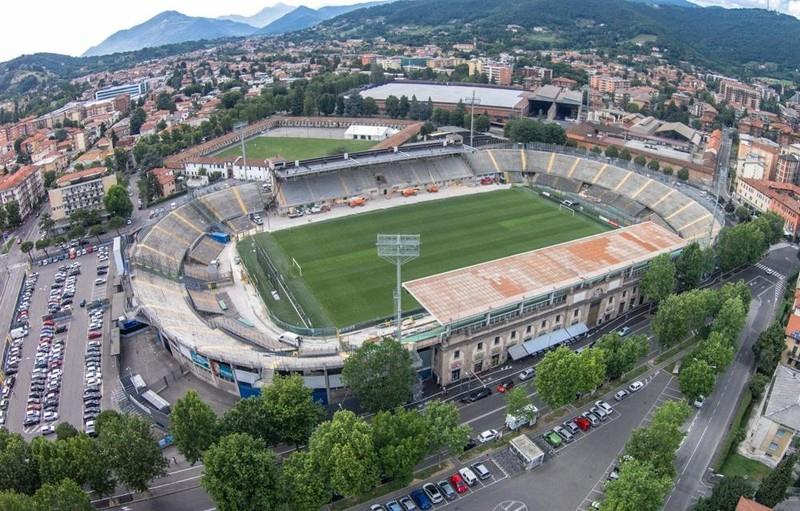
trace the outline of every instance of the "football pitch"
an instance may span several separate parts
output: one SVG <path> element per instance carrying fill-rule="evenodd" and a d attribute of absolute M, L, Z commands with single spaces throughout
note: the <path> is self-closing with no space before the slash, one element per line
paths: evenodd
<path fill-rule="evenodd" d="M 286 297 L 274 301 L 263 271 L 252 254 L 254 241 L 264 248 L 285 279 L 286 284 L 315 327 L 342 327 L 389 316 L 393 311 L 394 266 L 378 257 L 376 251 L 376 234 L 381 233 L 421 234 L 421 256 L 403 266 L 403 281 L 435 274 L 603 232 L 609 229 L 598 222 L 563 209 L 526 188 L 504 190 L 401 206 L 269 233 L 263 233 L 242 241 L 238 247 L 248 271 L 256 274 L 265 303 L 279 318 L 294 324 L 300 324 Z M 407 312 L 420 306 L 404 291 L 403 307 Z M 294 264 L 293 257 L 301 267 L 299 272 Z"/>
<path fill-rule="evenodd" d="M 373 141 L 357 140 L 313 138 L 289 137 L 269 137 L 261 136 L 245 141 L 247 158 L 263 160 L 278 155 L 289 161 L 320 157 L 332 154 L 340 154 L 344 152 L 352 152 L 368 150 L 378 142 Z M 222 158 L 241 156 L 241 144 L 236 144 L 218 153 L 217 156 Z"/>

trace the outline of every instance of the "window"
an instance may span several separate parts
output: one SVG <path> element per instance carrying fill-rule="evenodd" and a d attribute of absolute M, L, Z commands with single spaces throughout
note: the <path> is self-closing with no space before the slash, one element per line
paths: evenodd
<path fill-rule="evenodd" d="M 777 450 L 779 447 L 777 443 L 773 442 L 772 441 L 769 445 L 768 450 L 773 451 L 777 451 Z"/>
<path fill-rule="evenodd" d="M 778 438 L 782 438 L 785 436 L 786 432 L 785 430 L 779 429 L 776 434 L 777 439 Z"/>
<path fill-rule="evenodd" d="M 451 381 L 454 382 L 459 381 L 460 379 L 460 369 L 455 369 L 451 371 Z"/>
<path fill-rule="evenodd" d="M 541 323 L 541 328 L 546 328 L 547 324 L 547 320 L 543 320 Z"/>
<path fill-rule="evenodd" d="M 622 298 L 625 298 L 627 295 L 627 291 L 623 291 L 622 296 Z"/>
<path fill-rule="evenodd" d="M 614 296 L 610 296 L 608 299 L 608 304 L 610 305 L 614 303 Z"/>
<path fill-rule="evenodd" d="M 460 352 L 459 350 L 455 350 L 453 354 L 453 359 L 457 359 L 460 358 Z"/>
<path fill-rule="evenodd" d="M 500 340 L 500 337 L 498 336 L 497 335 L 494 339 L 494 345 L 495 345 L 499 344 Z"/>
<path fill-rule="evenodd" d="M 515 339 L 516 337 L 516 331 L 511 331 L 510 336 L 511 339 Z"/>
<path fill-rule="evenodd" d="M 531 333 L 532 327 L 533 326 L 529 325 L 526 328 L 526 334 L 527 334 Z"/>
<path fill-rule="evenodd" d="M 555 323 L 559 323 L 561 322 L 561 318 L 560 314 L 558 315 L 557 315 L 555 319 Z"/>
<path fill-rule="evenodd" d="M 578 316 L 579 318 L 580 311 L 581 310 L 578 309 L 574 310 L 573 317 L 577 318 Z"/>
<path fill-rule="evenodd" d="M 477 343 L 476 350 L 480 351 L 481 350 L 483 349 L 483 344 L 484 343 L 481 342 Z"/>

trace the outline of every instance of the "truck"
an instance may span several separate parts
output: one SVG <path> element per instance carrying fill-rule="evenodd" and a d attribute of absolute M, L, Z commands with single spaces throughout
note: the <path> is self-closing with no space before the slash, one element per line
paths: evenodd
<path fill-rule="evenodd" d="M 28 328 L 24 327 L 19 327 L 13 329 L 9 332 L 11 336 L 12 339 L 19 339 L 27 336 L 29 332 Z"/>
<path fill-rule="evenodd" d="M 538 409 L 535 405 L 531 404 L 524 407 L 525 415 L 526 416 L 518 417 L 507 413 L 505 424 L 510 430 L 515 431 L 524 426 L 531 426 L 535 425 L 538 417 Z"/>

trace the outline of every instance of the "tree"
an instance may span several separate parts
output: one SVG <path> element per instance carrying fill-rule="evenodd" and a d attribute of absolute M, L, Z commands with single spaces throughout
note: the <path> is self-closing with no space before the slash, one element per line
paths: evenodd
<path fill-rule="evenodd" d="M 606 368 L 603 351 L 595 349 L 586 349 L 578 355 L 580 370 L 578 379 L 577 392 L 582 393 L 592 392 L 600 386 L 606 380 Z"/>
<path fill-rule="evenodd" d="M 646 157 L 640 155 L 635 157 L 634 162 L 637 165 L 641 166 L 645 166 L 647 163 Z"/>
<path fill-rule="evenodd" d="M 634 368 L 638 359 L 646 355 L 648 351 L 648 344 L 646 336 L 640 335 L 636 335 L 625 337 L 621 337 L 617 334 L 613 332 L 605 335 L 597 341 L 594 348 L 600 350 L 604 353 L 604 357 L 606 368 L 606 376 L 611 380 L 616 380 L 626 373 Z"/>
<path fill-rule="evenodd" d="M 172 98 L 172 97 L 169 93 L 163 92 L 159 93 L 156 99 L 156 105 L 159 110 L 167 110 L 173 113 L 176 109 L 175 103 Z"/>
<path fill-rule="evenodd" d="M 427 424 L 428 438 L 427 451 L 437 453 L 446 448 L 451 455 L 457 455 L 461 453 L 469 440 L 471 433 L 471 427 L 460 424 L 460 416 L 457 408 L 453 403 L 436 400 L 428 401 L 423 413 Z"/>
<path fill-rule="evenodd" d="M 108 227 L 115 230 L 119 236 L 119 229 L 125 225 L 126 225 L 126 220 L 119 216 L 112 216 L 108 222 Z"/>
<path fill-rule="evenodd" d="M 227 410 L 220 422 L 221 435 L 236 433 L 245 433 L 254 438 L 262 440 L 267 445 L 272 444 L 277 437 L 278 433 L 273 428 L 273 424 L 260 397 L 249 397 L 238 401 L 234 405 L 234 406 Z"/>
<path fill-rule="evenodd" d="M 5 208 L 0 205 L 0 231 L 4 231 L 8 227 L 7 218 L 7 212 Z"/>
<path fill-rule="evenodd" d="M 133 210 L 133 206 L 126 189 L 119 185 L 113 185 L 108 190 L 104 198 L 104 204 L 106 209 L 111 215 L 126 218 L 130 216 Z"/>
<path fill-rule="evenodd" d="M 105 230 L 103 226 L 99 224 L 90 227 L 89 231 L 89 235 L 92 236 L 96 237 L 99 243 L 100 239 L 99 236 L 104 233 L 105 233 Z"/>
<path fill-rule="evenodd" d="M 482 114 L 474 118 L 474 128 L 476 132 L 488 132 L 491 126 L 490 120 L 488 116 Z"/>
<path fill-rule="evenodd" d="M 179 452 L 193 465 L 202 458 L 203 454 L 216 440 L 218 436 L 218 423 L 216 415 L 212 408 L 202 401 L 195 390 L 190 389 L 183 397 L 176 402 L 170 415 L 170 432 L 174 439 L 175 444 Z"/>
<path fill-rule="evenodd" d="M 783 351 L 786 349 L 784 332 L 780 322 L 775 321 L 763 332 L 759 336 L 752 348 L 756 358 L 756 366 L 758 371 L 770 377 L 780 360 Z"/>
<path fill-rule="evenodd" d="M 131 114 L 129 126 L 131 135 L 135 135 L 139 134 L 141 126 L 145 122 L 147 115 L 145 111 L 140 107 L 136 107 Z"/>
<path fill-rule="evenodd" d="M 10 228 L 14 229 L 22 224 L 22 219 L 20 211 L 19 204 L 14 200 L 13 200 L 5 204 L 6 216 L 6 225 Z"/>
<path fill-rule="evenodd" d="M 12 491 L 2 491 L 0 494 L 0 510 L 5 511 L 29 511 L 34 510 L 39 511 L 33 500 L 30 496 Z"/>
<path fill-rule="evenodd" d="M 201 484 L 208 492 L 220 511 L 242 511 L 279 509 L 283 500 L 283 490 L 280 485 L 280 476 L 275 454 L 259 440 L 242 433 L 236 433 L 224 437 L 208 449 L 203 457 L 204 469 Z"/>
<path fill-rule="evenodd" d="M 38 510 L 58 511 L 94 511 L 94 507 L 91 502 L 87 493 L 83 491 L 79 485 L 71 479 L 67 478 L 57 483 L 47 483 L 37 490 L 33 498 L 34 504 Z"/>
<path fill-rule="evenodd" d="M 81 433 L 70 437 L 52 442 L 39 438 L 34 439 L 31 444 L 32 454 L 37 466 L 42 483 L 49 483 L 56 484 L 69 477 L 79 485 L 87 485 L 100 495 L 108 494 L 114 489 L 115 485 L 110 469 L 105 461 L 97 443 L 85 434 Z"/>
<path fill-rule="evenodd" d="M 528 388 L 524 385 L 520 385 L 506 392 L 504 396 L 506 405 L 506 413 L 515 417 L 523 419 L 528 422 L 532 421 L 535 417 L 536 413 L 531 405 L 533 404 L 531 399 L 528 396 Z"/>
<path fill-rule="evenodd" d="M 697 242 L 692 242 L 683 249 L 675 261 L 676 272 L 677 280 L 684 289 L 692 289 L 698 286 L 702 278 L 713 269 L 713 251 L 701 248 Z"/>
<path fill-rule="evenodd" d="M 406 118 L 410 110 L 410 104 L 409 99 L 406 95 L 402 95 L 399 100 L 398 109 L 398 118 Z"/>
<path fill-rule="evenodd" d="M 683 423 L 691 413 L 689 406 L 681 402 L 671 402 L 661 406 L 656 411 L 650 424 L 646 427 L 634 430 L 625 446 L 625 453 L 636 460 L 650 464 L 654 473 L 658 475 L 671 477 L 675 473 L 674 463 L 676 451 L 680 444 L 684 435 L 680 428 Z"/>
<path fill-rule="evenodd" d="M 724 273 L 740 266 L 757 262 L 761 257 L 767 247 L 763 233 L 755 223 L 746 223 L 724 228 L 720 232 L 717 248 L 720 268 Z"/>
<path fill-rule="evenodd" d="M 609 482 L 604 489 L 605 497 L 602 505 L 603 511 L 656 511 L 661 508 L 664 498 L 672 486 L 672 479 L 667 475 L 655 476 L 651 464 L 635 459 L 626 462 L 622 465 L 618 479 Z"/>
<path fill-rule="evenodd" d="M 676 269 L 669 254 L 662 254 L 651 260 L 647 271 L 643 277 L 641 283 L 641 288 L 646 297 L 657 303 L 661 303 L 666 298 L 673 293 L 676 283 Z"/>
<path fill-rule="evenodd" d="M 775 212 L 771 211 L 763 213 L 753 222 L 761 231 L 764 235 L 765 242 L 768 246 L 777 243 L 783 237 L 784 231 L 785 220 Z"/>
<path fill-rule="evenodd" d="M 713 488 L 712 493 L 709 497 L 701 497 L 695 506 L 693 511 L 735 511 L 737 505 L 741 497 L 752 498 L 754 494 L 752 483 L 740 476 L 732 476 L 723 478 L 718 485 Z"/>
<path fill-rule="evenodd" d="M 46 238 L 42 239 L 36 240 L 35 245 L 36 250 L 40 250 L 44 251 L 46 256 L 48 255 L 47 252 L 47 248 L 51 245 L 52 241 L 48 238 Z"/>
<path fill-rule="evenodd" d="M 64 440 L 78 435 L 79 433 L 77 429 L 73 426 L 67 422 L 61 422 L 55 427 L 56 440 Z"/>
<path fill-rule="evenodd" d="M 380 343 L 365 343 L 345 360 L 342 376 L 344 384 L 351 389 L 363 408 L 372 412 L 391 409 L 406 403 L 411 395 L 411 389 L 416 380 L 416 375 L 412 367 L 410 354 L 398 341 L 384 338 Z"/>
<path fill-rule="evenodd" d="M 716 332 L 720 334 L 725 341 L 734 346 L 739 335 L 746 322 L 747 310 L 738 296 L 735 296 L 726 300 L 722 305 L 716 315 L 711 327 L 712 332 Z"/>
<path fill-rule="evenodd" d="M 562 346 L 555 350 L 547 353 L 537 367 L 535 379 L 535 386 L 541 398 L 553 409 L 569 403 L 575 399 L 580 387 L 581 372 L 580 361 L 577 354 L 567 347 Z"/>
<path fill-rule="evenodd" d="M 761 504 L 770 507 L 774 507 L 786 498 L 786 491 L 793 481 L 793 470 L 797 460 L 797 454 L 793 453 L 784 457 L 773 471 L 767 475 L 760 485 L 755 495 L 755 500 Z"/>
<path fill-rule="evenodd" d="M 342 410 L 335 413 L 332 420 L 321 423 L 314 431 L 309 440 L 309 451 L 321 468 L 318 476 L 330 481 L 331 491 L 344 496 L 354 496 L 363 494 L 376 486 L 379 478 L 378 470 L 379 464 L 373 441 L 372 426 L 348 410 Z"/>
<path fill-rule="evenodd" d="M 302 510 L 318 510 L 329 501 L 331 492 L 326 480 L 320 477 L 320 468 L 314 456 L 305 451 L 296 451 L 285 459 L 282 466 L 282 487 L 288 500 L 289 509 Z"/>
<path fill-rule="evenodd" d="M 660 166 L 659 162 L 657 160 L 653 159 L 647 164 L 647 166 L 650 170 L 657 171 L 659 170 Z"/>
<path fill-rule="evenodd" d="M 590 150 L 591 153 L 598 155 L 602 154 L 603 151 L 602 150 L 599 146 L 593 146 Z"/>
<path fill-rule="evenodd" d="M 681 167 L 677 172 L 677 176 L 679 180 L 684 181 L 688 181 L 690 174 L 688 168 L 684 167 Z"/>
<path fill-rule="evenodd" d="M 53 170 L 49 171 L 45 171 L 43 175 L 44 179 L 44 184 L 46 188 L 51 188 L 55 185 L 57 177 L 57 172 Z"/>
<path fill-rule="evenodd" d="M 605 155 L 610 158 L 618 158 L 620 153 L 619 154 L 619 149 L 615 146 L 611 145 L 607 147 L 605 151 Z"/>
<path fill-rule="evenodd" d="M 306 443 L 314 428 L 324 417 L 324 409 L 312 399 L 312 390 L 305 386 L 301 377 L 296 374 L 288 377 L 276 377 L 270 386 L 264 389 L 260 398 L 266 408 L 266 414 L 270 419 L 273 425 L 273 430 L 277 432 L 277 440 L 283 442 L 296 445 L 300 445 Z"/>
<path fill-rule="evenodd" d="M 657 337 L 661 346 L 666 349 L 683 340 L 689 333 L 702 327 L 708 317 L 714 310 L 718 296 L 714 291 L 694 289 L 677 295 L 670 295 L 661 303 L 652 323 L 652 331 Z"/>
<path fill-rule="evenodd" d="M 39 223 L 40 229 L 47 234 L 55 226 L 55 222 L 49 213 L 44 213 L 41 217 Z"/>
<path fill-rule="evenodd" d="M 688 400 L 693 401 L 697 399 L 701 396 L 707 396 L 713 391 L 716 376 L 714 370 L 705 360 L 699 359 L 684 362 L 679 375 L 680 390 L 686 396 Z"/>
<path fill-rule="evenodd" d="M 705 361 L 710 367 L 715 368 L 717 373 L 723 372 L 730 364 L 733 360 L 734 354 L 734 344 L 718 332 L 712 332 L 705 340 L 700 343 L 694 357 L 701 360 Z"/>
<path fill-rule="evenodd" d="M 734 214 L 739 222 L 745 222 L 751 219 L 751 212 L 749 208 L 745 205 L 738 205 L 734 211 Z"/>
<path fill-rule="evenodd" d="M 104 459 L 108 460 L 108 465 L 121 483 L 136 491 L 145 491 L 151 479 L 164 475 L 168 464 L 150 431 L 150 426 L 146 420 L 138 416 L 130 414 L 101 414 L 103 421 L 98 418 L 96 427 L 98 434 L 97 441 Z"/>
<path fill-rule="evenodd" d="M 4 429 L 0 429 L 0 491 L 10 490 L 31 495 L 39 485 L 38 471 L 29 446 L 19 434 L 12 433 Z"/>
<path fill-rule="evenodd" d="M 619 154 L 618 158 L 625 161 L 630 161 L 632 157 L 631 154 L 628 149 L 624 148 L 619 152 Z"/>
<path fill-rule="evenodd" d="M 24 241 L 20 246 L 20 250 L 24 253 L 28 255 L 32 262 L 32 257 L 30 254 L 34 247 L 34 243 L 31 241 Z"/>
<path fill-rule="evenodd" d="M 661 170 L 663 174 L 668 175 L 672 175 L 674 171 L 674 169 L 670 166 L 664 166 Z"/>
<path fill-rule="evenodd" d="M 374 447 L 378 456 L 382 474 L 405 485 L 412 481 L 414 469 L 423 459 L 427 452 L 427 424 L 423 416 L 416 410 L 409 411 L 404 408 L 399 408 L 393 412 L 383 411 L 376 413 L 372 423 L 373 439 Z"/>

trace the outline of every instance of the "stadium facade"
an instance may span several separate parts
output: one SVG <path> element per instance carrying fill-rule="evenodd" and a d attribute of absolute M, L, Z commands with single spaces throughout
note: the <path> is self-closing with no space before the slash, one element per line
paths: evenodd
<path fill-rule="evenodd" d="M 567 341 L 644 303 L 638 281 L 652 258 L 664 253 L 677 254 L 688 241 L 711 242 L 720 228 L 711 205 L 686 187 L 674 188 L 666 176 L 616 166 L 585 153 L 567 154 L 540 148 L 506 147 L 477 150 L 454 143 L 375 151 L 348 158 L 330 157 L 298 163 L 275 173 L 274 196 L 265 196 L 259 183 L 249 183 L 200 196 L 164 216 L 137 240 L 130 252 L 134 314 L 150 322 L 164 345 L 184 367 L 206 381 L 233 394 L 247 396 L 258 392 L 279 374 L 299 373 L 320 401 L 336 400 L 344 357 L 362 343 L 385 335 L 378 325 L 336 336 L 304 336 L 302 343 L 290 342 L 281 333 L 294 328 L 273 319 L 273 328 L 260 329 L 237 317 L 224 295 L 226 286 L 234 285 L 233 271 L 215 259 L 223 248 L 212 241 L 226 234 L 239 239 L 266 228 L 253 219 L 269 201 L 285 211 L 294 203 L 340 205 L 344 199 L 358 195 L 368 200 L 414 185 L 424 194 L 427 186 L 476 186 L 486 176 L 506 183 L 532 187 L 545 196 L 568 198 L 585 213 L 620 229 L 603 234 L 404 283 L 426 312 L 403 336 L 405 346 L 416 353 L 421 376 L 445 384 Z"/>

